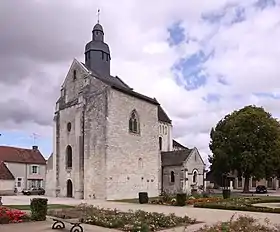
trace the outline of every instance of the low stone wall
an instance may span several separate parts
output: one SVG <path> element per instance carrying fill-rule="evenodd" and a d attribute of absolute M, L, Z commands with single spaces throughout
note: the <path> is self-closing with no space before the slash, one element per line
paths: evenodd
<path fill-rule="evenodd" d="M 0 196 L 8 196 L 15 195 L 14 190 L 0 190 Z"/>

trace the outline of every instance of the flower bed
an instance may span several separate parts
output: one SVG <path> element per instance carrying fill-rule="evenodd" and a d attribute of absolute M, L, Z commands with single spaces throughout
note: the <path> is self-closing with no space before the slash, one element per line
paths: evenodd
<path fill-rule="evenodd" d="M 261 224 L 255 219 L 251 217 L 244 216 L 240 216 L 235 220 L 233 220 L 233 218 L 229 221 L 228 222 L 218 223 L 212 226 L 206 226 L 202 228 L 195 232 L 218 232 L 222 231 L 227 232 L 245 232 L 243 231 L 250 232 L 278 232 L 280 231 L 280 227 L 276 225 L 272 225 L 267 221 L 266 225 Z"/>
<path fill-rule="evenodd" d="M 271 208 L 255 206 L 252 204 L 263 203 L 272 203 L 280 202 L 280 198 L 266 198 L 268 199 L 244 197 L 242 198 L 231 198 L 231 199 L 214 202 L 206 202 L 196 203 L 195 202 L 194 207 L 205 208 L 222 209 L 226 210 L 247 211 L 257 212 L 276 213 L 280 213 L 280 208 Z"/>
<path fill-rule="evenodd" d="M 104 227 L 109 228 L 113 228 L 125 231 L 157 231 L 163 229 L 171 228 L 179 226 L 186 226 L 197 223 L 196 221 L 186 216 L 184 217 L 178 217 L 173 214 L 167 215 L 159 213 L 151 213 L 139 210 L 140 211 L 121 212 L 116 210 L 96 208 L 96 207 L 84 205 L 80 205 L 74 209 L 64 209 L 60 211 L 49 211 L 48 215 L 63 218 L 77 218 L 85 223 Z"/>
<path fill-rule="evenodd" d="M 191 196 L 186 200 L 186 204 L 189 205 L 193 205 L 197 203 L 206 203 L 222 201 L 223 200 L 222 198 L 214 197 L 208 197 L 204 198 L 202 197 L 196 198 Z M 170 205 L 176 206 L 176 198 L 172 198 L 168 201 L 165 201 L 161 198 L 158 199 L 150 201 L 150 204 Z"/>
<path fill-rule="evenodd" d="M 217 198 L 211 197 L 213 198 L 201 198 L 189 199 L 186 201 L 188 205 L 193 205 L 197 203 L 205 203 L 216 202 L 224 200 L 221 198 Z"/>
<path fill-rule="evenodd" d="M 14 209 L 10 209 L 6 207 L 0 206 L 0 224 L 18 223 L 23 222 L 30 221 L 30 217 L 25 213 L 19 210 Z"/>

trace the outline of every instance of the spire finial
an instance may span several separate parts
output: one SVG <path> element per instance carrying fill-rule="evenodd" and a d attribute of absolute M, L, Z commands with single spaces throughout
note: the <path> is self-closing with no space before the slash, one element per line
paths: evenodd
<path fill-rule="evenodd" d="M 100 9 L 98 9 L 97 16 L 97 22 L 99 25 L 100 17 Z"/>

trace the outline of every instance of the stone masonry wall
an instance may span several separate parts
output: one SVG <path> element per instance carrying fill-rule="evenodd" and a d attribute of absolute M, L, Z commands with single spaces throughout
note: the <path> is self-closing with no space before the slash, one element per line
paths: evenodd
<path fill-rule="evenodd" d="M 150 197 L 157 196 L 159 192 L 160 161 L 158 141 L 159 134 L 158 129 L 157 106 L 142 100 L 127 95 L 115 90 L 111 89 L 109 94 L 108 115 L 108 126 L 107 133 L 108 139 L 107 144 L 108 144 L 106 160 L 107 172 L 107 200 L 118 199 L 137 198 L 140 191 L 147 191 Z M 134 108 L 137 112 L 140 120 L 140 135 L 129 133 L 129 117 Z"/>
<path fill-rule="evenodd" d="M 94 78 L 91 78 L 90 83 L 90 88 L 86 97 L 85 125 L 84 158 L 84 166 L 85 170 L 84 175 L 84 195 L 85 199 L 106 199 L 106 131 L 107 100 L 107 95 L 108 87 L 100 81 Z"/>
<path fill-rule="evenodd" d="M 172 135 L 171 137 L 172 132 L 172 128 L 171 124 L 163 122 L 159 122 L 159 135 L 162 139 L 162 151 L 172 151 Z"/>
<path fill-rule="evenodd" d="M 73 186 L 73 194 L 75 198 L 81 198 L 80 193 L 84 190 L 79 188 L 79 180 L 80 182 L 79 176 L 80 170 L 79 147 L 80 125 L 77 121 L 79 122 L 81 115 L 81 110 L 77 106 L 73 106 L 65 109 L 60 112 L 60 157 L 59 161 L 60 167 L 59 177 L 60 189 L 60 196 L 64 198 L 67 194 L 67 180 L 71 179 Z M 68 145 L 72 147 L 72 168 L 67 170 L 66 166 L 66 149 Z M 67 130 L 67 124 L 71 122 L 71 130 L 69 133 Z"/>
<path fill-rule="evenodd" d="M 55 125 L 56 129 L 54 132 L 54 156 L 53 161 L 55 169 L 57 196 L 64 197 L 67 195 L 67 180 L 71 180 L 73 185 L 73 196 L 76 198 L 83 198 L 83 186 L 80 185 L 81 181 L 81 168 L 80 151 L 80 145 L 79 143 L 82 129 L 81 128 L 81 124 L 82 108 L 79 103 L 78 100 L 80 93 L 87 84 L 88 76 L 87 72 L 78 61 L 74 59 L 64 82 L 62 86 L 63 90 L 61 93 L 61 97 L 58 103 L 57 111 L 55 119 Z M 66 149 L 69 144 L 72 149 L 72 169 L 66 169 Z M 71 129 L 68 133 L 67 127 L 67 123 L 71 123 Z M 76 76 L 73 74 L 75 69 Z"/>
<path fill-rule="evenodd" d="M 181 184 L 182 176 L 182 171 L 183 166 L 167 166 L 163 168 L 163 191 L 172 194 L 180 192 L 182 189 L 182 182 Z M 171 174 L 172 170 L 174 173 L 175 181 L 173 182 L 171 182 Z"/>

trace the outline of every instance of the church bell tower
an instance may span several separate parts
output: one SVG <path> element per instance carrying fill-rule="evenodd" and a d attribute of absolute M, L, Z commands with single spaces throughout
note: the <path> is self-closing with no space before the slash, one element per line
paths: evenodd
<path fill-rule="evenodd" d="M 99 18 L 97 23 L 94 27 L 92 31 L 92 40 L 86 44 L 85 49 L 85 63 L 86 67 L 92 71 L 96 72 L 98 74 L 102 77 L 109 77 L 110 75 L 110 61 L 111 59 L 109 47 L 104 41 L 104 33 L 103 28 L 99 23 Z"/>

